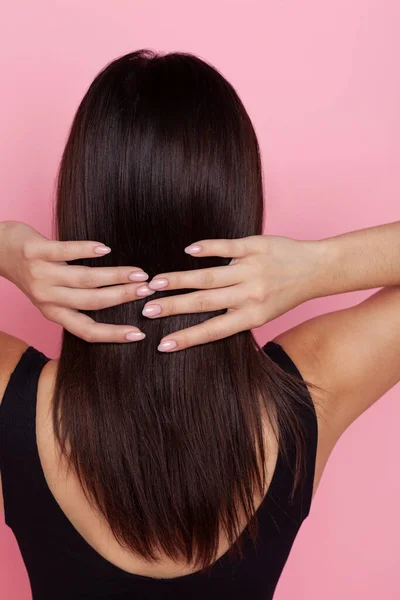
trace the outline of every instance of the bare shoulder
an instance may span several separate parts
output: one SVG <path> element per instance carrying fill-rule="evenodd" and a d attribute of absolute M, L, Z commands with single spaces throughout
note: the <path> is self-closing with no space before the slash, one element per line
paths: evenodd
<path fill-rule="evenodd" d="M 381 289 L 354 306 L 314 317 L 278 335 L 273 341 L 281 345 L 295 364 L 305 380 L 317 387 L 308 387 L 316 409 L 318 425 L 318 442 L 313 491 L 315 494 L 328 460 L 339 438 L 350 425 L 390 389 L 400 381 L 400 285 Z"/>
<path fill-rule="evenodd" d="M 2 399 L 10 377 L 21 357 L 29 345 L 22 340 L 4 332 L 0 332 L 0 404 Z"/>
<path fill-rule="evenodd" d="M 314 317 L 277 336 L 274 341 L 281 344 L 298 368 L 305 380 L 314 383 L 322 389 L 316 392 L 314 398 L 320 410 L 319 427 L 324 427 L 334 443 L 351 423 L 395 385 L 400 381 L 400 285 L 382 288 L 354 306 Z M 312 397 L 314 392 L 310 390 Z"/>

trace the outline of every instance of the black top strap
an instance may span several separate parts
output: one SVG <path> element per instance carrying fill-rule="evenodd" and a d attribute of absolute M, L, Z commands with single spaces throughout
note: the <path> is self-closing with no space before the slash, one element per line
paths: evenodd
<path fill-rule="evenodd" d="M 23 354 L 11 375 L 0 406 L 0 428 L 6 420 L 8 427 L 35 427 L 36 415 L 36 401 L 38 381 L 41 371 L 44 366 L 50 359 L 30 345 Z"/>
<path fill-rule="evenodd" d="M 301 487 L 296 495 L 296 502 L 299 506 L 299 516 L 302 521 L 308 516 L 311 506 L 315 473 L 318 439 L 318 421 L 315 406 L 309 391 L 305 387 L 306 391 L 304 398 L 305 404 L 299 402 L 296 411 L 300 419 L 303 429 L 306 445 L 306 451 L 305 478 Z M 263 346 L 262 350 L 273 360 L 286 371 L 291 373 L 304 383 L 303 377 L 295 364 L 280 344 L 270 341 Z M 279 455 L 281 467 L 282 480 L 291 486 L 293 482 L 292 474 L 287 467 L 285 468 L 282 461 L 281 455 Z M 282 483 L 281 489 L 287 494 L 287 487 Z M 285 500 L 285 498 L 280 498 L 280 501 Z"/>
<path fill-rule="evenodd" d="M 33 504 L 26 500 L 38 495 L 43 487 L 43 482 L 38 471 L 38 457 L 36 439 L 36 405 L 38 381 L 43 367 L 50 359 L 30 345 L 23 354 L 11 375 L 0 406 L 0 469 L 2 478 L 5 518 L 6 524 L 11 526 L 31 517 L 31 511 Z"/>

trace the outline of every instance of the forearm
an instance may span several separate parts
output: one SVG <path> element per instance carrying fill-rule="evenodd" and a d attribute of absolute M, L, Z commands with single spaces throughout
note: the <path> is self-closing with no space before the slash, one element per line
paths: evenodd
<path fill-rule="evenodd" d="M 333 237 L 317 241 L 318 257 L 317 280 L 314 284 L 313 297 L 319 297 L 352 291 L 370 289 L 379 287 L 400 285 L 400 221 L 349 232 Z"/>

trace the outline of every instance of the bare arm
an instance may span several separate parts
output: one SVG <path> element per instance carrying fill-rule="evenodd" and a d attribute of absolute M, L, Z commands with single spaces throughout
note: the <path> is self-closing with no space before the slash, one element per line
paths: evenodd
<path fill-rule="evenodd" d="M 293 359 L 304 377 L 322 387 L 326 391 L 322 395 L 317 392 L 317 403 L 323 401 L 325 413 L 329 415 L 333 435 L 339 437 L 352 422 L 387 391 L 400 381 L 400 286 L 383 287 L 360 303 L 352 307 L 324 314 L 308 320 L 276 336 L 275 341 L 281 344 Z"/>
<path fill-rule="evenodd" d="M 319 460 L 321 464 L 325 462 L 335 443 L 350 424 L 390 389 L 400 381 L 400 222 L 386 225 L 349 233 L 321 241 L 321 256 L 325 255 L 325 264 L 313 284 L 315 296 L 385 286 L 355 306 L 314 317 L 277 336 L 274 340 L 281 344 L 294 361 L 304 378 L 322 387 L 326 391 L 313 396 L 319 411 L 319 424 L 321 443 Z"/>
<path fill-rule="evenodd" d="M 400 221 L 348 232 L 337 236 L 318 241 L 320 259 L 318 277 L 314 278 L 314 284 L 313 297 L 319 297 L 358 290 L 369 289 L 400 284 Z"/>

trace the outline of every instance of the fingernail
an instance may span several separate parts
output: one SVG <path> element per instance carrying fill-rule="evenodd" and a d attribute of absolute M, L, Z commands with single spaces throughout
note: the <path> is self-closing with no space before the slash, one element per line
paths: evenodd
<path fill-rule="evenodd" d="M 173 340 L 168 340 L 160 343 L 157 349 L 162 352 L 166 352 L 171 350 L 177 347 L 177 342 Z"/>
<path fill-rule="evenodd" d="M 148 286 L 146 285 L 142 285 L 144 286 L 140 286 L 137 290 L 137 295 L 140 297 L 144 297 L 155 293 L 155 291 L 154 290 L 150 290 Z"/>
<path fill-rule="evenodd" d="M 128 341 L 137 341 L 141 340 L 145 338 L 145 334 L 141 332 L 128 332 L 125 337 Z"/>
<path fill-rule="evenodd" d="M 98 254 L 106 254 L 110 252 L 111 250 L 112 249 L 104 245 L 101 246 L 97 246 L 94 248 L 94 252 Z"/>
<path fill-rule="evenodd" d="M 148 278 L 148 274 L 142 271 L 137 271 L 130 273 L 128 277 L 130 281 L 144 281 Z"/>
<path fill-rule="evenodd" d="M 185 252 L 189 254 L 194 254 L 200 252 L 202 248 L 201 247 L 200 245 L 190 245 L 184 249 Z"/>
<path fill-rule="evenodd" d="M 151 286 L 152 289 L 161 289 L 167 286 L 168 284 L 168 280 L 165 278 L 156 278 L 149 282 L 149 287 Z"/>
<path fill-rule="evenodd" d="M 160 305 L 156 304 L 145 306 L 141 313 L 145 316 L 149 317 L 150 316 L 154 316 L 160 314 L 162 309 Z"/>

